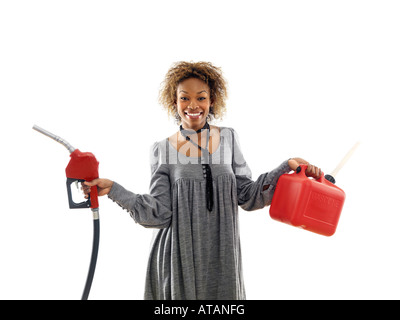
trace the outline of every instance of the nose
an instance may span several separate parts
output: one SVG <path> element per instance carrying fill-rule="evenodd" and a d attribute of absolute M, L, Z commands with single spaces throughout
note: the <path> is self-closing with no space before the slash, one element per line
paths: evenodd
<path fill-rule="evenodd" d="M 189 105 L 188 104 L 188 108 L 193 110 L 197 108 L 197 106 L 195 102 L 191 101 Z"/>

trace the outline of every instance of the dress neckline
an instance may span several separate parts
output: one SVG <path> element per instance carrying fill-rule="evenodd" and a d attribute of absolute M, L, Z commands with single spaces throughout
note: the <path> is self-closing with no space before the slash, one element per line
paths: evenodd
<path fill-rule="evenodd" d="M 169 138 L 166 138 L 170 147 L 175 151 L 180 154 L 188 158 L 198 159 L 203 157 L 201 156 L 203 155 L 197 156 L 188 156 L 185 154 L 179 151 L 171 142 Z M 215 151 L 210 153 L 211 156 L 219 152 L 221 145 L 221 127 L 214 126 L 217 128 L 219 132 L 219 143 Z"/>

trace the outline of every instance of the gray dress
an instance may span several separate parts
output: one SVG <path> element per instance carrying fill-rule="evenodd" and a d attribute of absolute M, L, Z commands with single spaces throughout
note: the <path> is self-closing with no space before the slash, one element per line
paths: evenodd
<path fill-rule="evenodd" d="M 271 172 L 260 175 L 256 181 L 252 180 L 250 170 L 243 157 L 235 131 L 231 128 L 220 127 L 220 144 L 209 160 L 202 157 L 188 157 L 176 150 L 167 139 L 154 144 L 151 153 L 151 170 L 152 174 L 149 194 L 135 194 L 125 189 L 115 181 L 109 194 L 110 198 L 128 211 L 135 221 L 145 227 L 156 228 L 148 263 L 144 299 L 167 299 L 214 300 L 219 299 L 234 300 L 245 299 L 245 293 L 242 270 L 238 215 L 238 206 L 247 211 L 260 209 L 271 203 L 276 183 L 280 175 L 290 171 L 287 160 Z M 210 213 L 206 206 L 206 182 L 201 164 L 209 161 L 213 179 L 214 208 Z M 268 184 L 268 190 L 262 190 Z"/>

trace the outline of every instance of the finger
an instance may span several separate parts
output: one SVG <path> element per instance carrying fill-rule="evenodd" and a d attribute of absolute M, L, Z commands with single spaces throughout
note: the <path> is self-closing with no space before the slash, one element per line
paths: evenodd
<path fill-rule="evenodd" d="M 312 176 L 315 177 L 316 177 L 316 171 L 317 167 L 313 165 L 311 166 Z"/>
<path fill-rule="evenodd" d="M 90 188 L 88 189 L 84 189 L 83 192 L 85 195 L 89 194 L 91 190 Z"/>
<path fill-rule="evenodd" d="M 318 169 L 319 171 L 318 167 L 314 166 L 313 167 L 313 177 L 317 179 L 318 177 Z"/>
<path fill-rule="evenodd" d="M 307 176 L 312 177 L 314 176 L 312 166 L 308 166 L 306 173 Z"/>
<path fill-rule="evenodd" d="M 84 190 L 82 189 L 87 189 L 91 187 L 85 184 L 86 181 L 82 181 L 84 182 L 81 182 L 81 189 Z"/>
<path fill-rule="evenodd" d="M 322 173 L 321 169 L 315 166 L 312 166 L 312 169 L 309 174 L 310 176 L 316 179 L 319 179 L 321 177 Z"/>
<path fill-rule="evenodd" d="M 81 184 L 81 190 L 85 190 L 90 189 L 90 186 L 85 185 L 83 181 Z"/>
<path fill-rule="evenodd" d="M 316 178 L 317 176 L 317 167 L 313 165 L 308 165 L 306 172 L 306 175 L 310 177 Z"/>
<path fill-rule="evenodd" d="M 86 185 L 91 187 L 99 184 L 100 183 L 100 179 L 95 179 L 91 181 L 84 181 L 83 183 Z"/>

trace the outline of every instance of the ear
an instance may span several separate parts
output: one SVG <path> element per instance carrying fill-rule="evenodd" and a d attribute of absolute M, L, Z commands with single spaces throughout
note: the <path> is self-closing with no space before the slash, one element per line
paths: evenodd
<path fill-rule="evenodd" d="M 210 100 L 210 110 L 213 110 L 214 106 L 214 100 L 212 97 Z"/>

